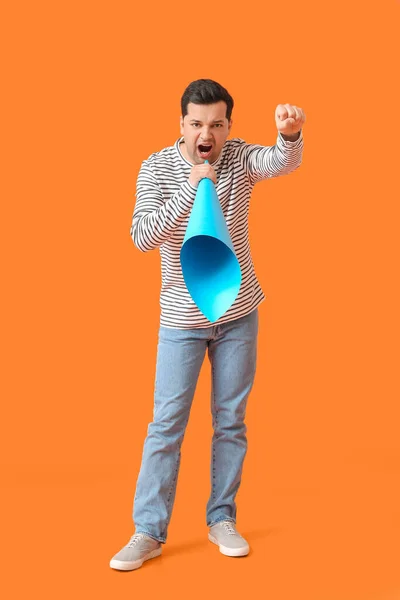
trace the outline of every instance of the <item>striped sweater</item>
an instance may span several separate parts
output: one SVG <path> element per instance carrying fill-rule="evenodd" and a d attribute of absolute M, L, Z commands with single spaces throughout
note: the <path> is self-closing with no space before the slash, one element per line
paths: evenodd
<path fill-rule="evenodd" d="M 165 327 L 185 329 L 208 327 L 212 325 L 196 306 L 187 289 L 183 278 L 180 261 L 180 252 L 197 189 L 188 182 L 192 164 L 183 157 L 180 149 L 181 137 L 171 146 L 154 153 L 142 163 L 137 179 L 136 198 L 130 233 L 134 244 L 143 252 L 158 248 L 161 256 L 161 286 L 160 303 L 161 309 L 160 324 Z M 303 137 L 301 132 L 296 142 L 285 141 L 279 132 L 275 146 L 265 146 L 250 144 L 239 138 L 227 139 L 218 158 L 212 165 L 216 171 L 217 181 L 216 190 L 241 269 L 242 277 L 241 287 L 235 301 L 228 310 L 214 325 L 226 322 L 246 315 L 256 308 L 265 298 L 256 276 L 250 250 L 248 227 L 249 203 L 253 186 L 261 180 L 290 173 L 300 166 L 303 152 Z"/>

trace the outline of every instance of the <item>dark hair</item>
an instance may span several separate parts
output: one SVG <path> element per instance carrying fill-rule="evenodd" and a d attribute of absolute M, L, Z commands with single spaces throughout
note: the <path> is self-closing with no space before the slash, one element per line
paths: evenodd
<path fill-rule="evenodd" d="M 227 104 L 226 119 L 230 120 L 234 103 L 233 99 L 226 89 L 216 82 L 209 79 L 200 79 L 190 83 L 184 92 L 181 99 L 181 105 L 182 117 L 184 118 L 188 113 L 187 109 L 188 103 L 201 104 L 211 104 L 223 101 Z"/>

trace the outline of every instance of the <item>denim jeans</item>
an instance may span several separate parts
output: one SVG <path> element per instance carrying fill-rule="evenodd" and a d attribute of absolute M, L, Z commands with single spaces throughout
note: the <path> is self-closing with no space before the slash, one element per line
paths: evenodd
<path fill-rule="evenodd" d="M 213 430 L 211 453 L 211 491 L 206 510 L 206 522 L 209 527 L 222 520 L 236 521 L 236 507 L 235 498 L 241 482 L 242 468 L 247 449 L 247 428 L 244 422 L 248 397 L 253 384 L 256 366 L 258 323 L 258 308 L 245 316 L 229 322 L 205 328 L 183 330 L 160 326 L 159 331 L 154 400 L 153 420 L 148 426 L 134 500 L 133 517 L 136 532 L 143 532 L 162 543 L 166 542 L 168 526 L 170 521 L 174 502 L 181 456 L 181 448 L 200 371 L 207 348 L 211 365 L 212 379 L 211 407 Z"/>

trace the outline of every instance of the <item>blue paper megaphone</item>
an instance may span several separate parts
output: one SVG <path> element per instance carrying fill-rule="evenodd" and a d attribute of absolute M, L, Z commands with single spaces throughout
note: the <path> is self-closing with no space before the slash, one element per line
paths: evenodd
<path fill-rule="evenodd" d="M 241 271 L 213 182 L 208 178 L 202 178 L 199 183 L 180 254 L 181 267 L 186 286 L 193 300 L 199 309 L 211 323 L 216 321 L 230 308 L 237 296 L 241 282 Z"/>

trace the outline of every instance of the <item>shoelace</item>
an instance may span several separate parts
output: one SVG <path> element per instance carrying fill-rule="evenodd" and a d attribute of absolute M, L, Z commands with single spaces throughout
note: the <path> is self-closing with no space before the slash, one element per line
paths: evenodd
<path fill-rule="evenodd" d="M 127 545 L 128 548 L 130 548 L 134 547 L 137 542 L 144 537 L 144 534 L 140 533 L 136 533 L 138 534 L 134 534 L 131 539 Z"/>
<path fill-rule="evenodd" d="M 226 530 L 226 532 L 230 535 L 234 535 L 237 533 L 232 524 L 230 521 L 223 521 L 222 524 Z"/>

